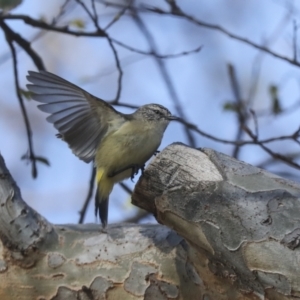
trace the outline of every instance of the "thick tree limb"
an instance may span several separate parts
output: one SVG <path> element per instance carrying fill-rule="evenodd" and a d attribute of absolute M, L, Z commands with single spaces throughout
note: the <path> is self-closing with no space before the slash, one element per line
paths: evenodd
<path fill-rule="evenodd" d="M 249 293 L 255 293 L 266 299 L 293 299 L 300 296 L 299 248 L 300 224 L 300 185 L 276 176 L 265 171 L 209 149 L 196 150 L 181 144 L 173 144 L 160 153 L 151 163 L 137 184 L 133 196 L 133 203 L 153 213 L 159 222 L 175 230 L 197 251 L 206 257 L 206 266 L 211 273 L 226 279 L 239 290 Z M 203 274 L 200 269 L 200 278 L 206 278 L 205 286 L 209 280 L 208 274 Z M 237 299 L 231 296 L 227 299 Z"/>
<path fill-rule="evenodd" d="M 182 237 L 166 227 L 158 225 L 110 225 L 107 233 L 102 233 L 97 224 L 53 226 L 24 203 L 18 189 L 5 166 L 2 157 L 0 161 L 0 236 L 2 243 L 0 250 L 0 299 L 89 299 L 219 299 L 296 299 L 299 294 L 299 278 L 298 263 L 300 191 L 299 185 L 209 149 L 196 150 L 180 144 L 173 144 L 160 153 L 147 169 L 135 188 L 133 202 L 155 214 L 159 222 L 175 229 Z"/>
<path fill-rule="evenodd" d="M 23 264 L 30 265 L 34 264 L 38 256 L 33 254 L 41 245 L 45 245 L 49 242 L 57 241 L 57 236 L 52 225 L 31 208 L 22 200 L 20 191 L 10 174 L 4 163 L 2 156 L 0 154 L 0 238 L 3 244 L 8 251 L 11 258 L 18 260 Z"/>
<path fill-rule="evenodd" d="M 37 299 L 104 299 L 121 300 L 146 299 L 193 299 L 204 287 L 202 282 L 193 263 L 195 254 L 182 238 L 173 231 L 161 225 L 123 225 L 109 226 L 106 233 L 100 232 L 100 225 L 96 224 L 55 226 L 49 223 L 23 201 L 19 190 L 6 167 L 0 154 L 0 237 L 1 241 L 0 246 L 0 298 L 5 300 L 16 299 L 28 300 Z"/>

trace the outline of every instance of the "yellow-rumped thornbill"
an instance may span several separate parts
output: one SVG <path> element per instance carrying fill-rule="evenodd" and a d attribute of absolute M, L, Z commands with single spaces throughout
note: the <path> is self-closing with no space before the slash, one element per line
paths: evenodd
<path fill-rule="evenodd" d="M 133 177 L 139 169 L 143 170 L 145 162 L 155 153 L 161 142 L 164 133 L 170 121 L 178 119 L 160 104 L 150 104 L 142 106 L 131 114 L 124 114 L 116 110 L 105 101 L 94 96 L 77 86 L 51 73 L 44 71 L 35 72 L 30 70 L 27 78 L 32 84 L 27 85 L 33 99 L 43 104 L 38 106 L 41 111 L 51 114 L 46 118 L 59 132 L 58 136 L 67 143 L 75 155 L 87 163 L 93 161 L 96 168 L 96 175 L 97 189 L 95 201 L 95 213 L 99 215 L 104 229 L 107 224 L 109 196 L 113 188 L 114 184 L 126 178 Z"/>

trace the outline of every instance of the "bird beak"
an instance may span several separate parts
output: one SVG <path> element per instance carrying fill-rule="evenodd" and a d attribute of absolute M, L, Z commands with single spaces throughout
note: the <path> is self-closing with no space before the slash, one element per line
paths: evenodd
<path fill-rule="evenodd" d="M 171 115 L 173 116 L 168 116 L 168 120 L 172 121 L 173 120 L 179 120 L 180 118 L 176 116 Z"/>

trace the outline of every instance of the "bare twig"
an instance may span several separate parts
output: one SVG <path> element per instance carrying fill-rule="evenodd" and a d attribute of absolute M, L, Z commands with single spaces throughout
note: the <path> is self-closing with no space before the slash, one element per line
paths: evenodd
<path fill-rule="evenodd" d="M 235 71 L 233 65 L 229 64 L 228 67 L 228 71 L 232 89 L 236 103 L 236 111 L 238 122 L 238 126 L 237 130 L 236 137 L 235 139 L 238 141 L 242 139 L 244 127 L 246 126 L 247 121 L 248 117 L 246 112 L 245 111 L 244 103 L 241 96 L 240 92 L 240 88 Z M 232 154 L 234 158 L 238 158 L 239 153 L 240 149 L 240 145 L 236 144 L 233 151 L 233 154 Z"/>
<path fill-rule="evenodd" d="M 109 24 L 105 26 L 104 30 L 106 31 L 108 29 L 119 20 L 120 20 L 121 17 L 125 14 L 127 10 L 132 4 L 134 0 L 130 0 L 126 6 L 122 8 L 121 9 L 115 16 Z"/>
<path fill-rule="evenodd" d="M 84 220 L 87 210 L 89 204 L 92 199 L 93 192 L 94 188 L 95 178 L 96 173 L 96 169 L 92 163 L 92 165 L 91 176 L 90 176 L 88 192 L 82 208 L 79 212 L 80 216 L 78 223 L 81 224 L 85 221 Z"/>
<path fill-rule="evenodd" d="M 199 20 L 192 16 L 184 12 L 177 6 L 176 10 L 172 9 L 168 11 L 160 8 L 143 4 L 139 6 L 133 6 L 130 8 L 137 11 L 153 13 L 163 15 L 170 15 L 178 17 L 183 18 L 197 25 L 220 32 L 231 38 L 246 44 L 257 49 L 262 51 L 276 58 L 280 59 L 289 63 L 293 65 L 300 66 L 299 62 L 277 53 L 273 51 L 267 47 L 256 43 L 252 41 L 237 35 L 222 27 L 218 25 L 212 24 Z M 116 3 L 108 1 L 104 1 L 98 0 L 98 2 L 102 3 L 108 6 L 123 8 L 125 4 Z"/>
<path fill-rule="evenodd" d="M 241 37 L 218 25 L 212 24 L 199 20 L 188 14 L 184 13 L 181 9 L 175 12 L 173 11 L 168 11 L 161 9 L 157 7 L 152 7 L 144 5 L 144 6 L 137 8 L 138 10 L 145 11 L 163 15 L 171 15 L 183 18 L 197 25 L 220 32 L 231 38 L 244 43 L 248 45 L 264 52 L 276 58 L 280 59 L 289 63 L 296 66 L 300 66 L 300 63 L 283 55 L 277 53 L 271 50 L 265 46 L 258 44 L 246 38 Z"/>
<path fill-rule="evenodd" d="M 286 156 L 279 153 L 273 151 L 267 147 L 262 143 L 257 140 L 257 138 L 249 128 L 245 128 L 245 132 L 247 132 L 250 137 L 255 141 L 255 144 L 259 145 L 262 149 L 274 158 L 278 160 L 280 160 L 293 167 L 300 170 L 300 165 L 293 161 L 292 158 Z"/>
<path fill-rule="evenodd" d="M 293 25 L 293 47 L 294 61 L 298 62 L 297 53 L 298 55 L 297 51 L 298 53 L 297 45 L 298 47 L 297 42 L 298 25 L 296 21 L 297 20 L 294 20 Z"/>
<path fill-rule="evenodd" d="M 36 66 L 39 70 L 45 70 L 45 68 L 42 60 L 38 54 L 31 48 L 31 44 L 26 40 L 22 38 L 22 36 L 16 33 L 3 21 L 2 21 L 0 17 L 1 26 L 6 35 L 9 36 L 9 39 L 11 42 L 14 41 L 30 56 Z"/>
<path fill-rule="evenodd" d="M 89 186 L 87 195 L 82 208 L 79 212 L 80 217 L 78 223 L 81 224 L 84 222 L 84 219 L 86 215 L 87 209 L 89 205 L 89 204 L 92 200 L 93 192 L 95 183 L 96 169 L 94 166 L 93 164 L 90 178 L 89 182 Z M 127 193 L 131 195 L 132 193 L 132 191 L 125 183 L 121 182 L 119 184 Z"/>
<path fill-rule="evenodd" d="M 259 135 L 258 122 L 256 114 L 254 110 L 250 109 L 250 112 L 253 118 L 254 122 L 255 131 L 255 135 L 258 139 Z"/>
<path fill-rule="evenodd" d="M 121 182 L 119 184 L 123 189 L 124 190 L 129 194 L 131 195 L 132 193 L 132 191 L 125 183 Z"/>
<path fill-rule="evenodd" d="M 277 162 L 285 163 L 279 160 L 278 160 L 272 156 L 271 156 L 269 157 L 263 161 L 261 163 L 257 164 L 257 167 L 265 169 Z M 293 152 L 291 153 L 286 153 L 285 156 L 290 158 L 291 159 L 299 159 L 300 157 L 300 153 L 298 152 Z M 299 178 L 298 176 L 298 180 L 299 182 Z"/>
<path fill-rule="evenodd" d="M 76 0 L 76 1 L 83 9 L 88 15 L 93 22 L 95 27 L 96 27 L 97 31 L 103 31 L 100 27 L 98 21 L 98 16 L 96 11 L 95 4 L 93 0 L 91 0 L 92 8 L 92 12 L 88 9 L 85 3 L 80 0 Z"/>
<path fill-rule="evenodd" d="M 205 137 L 216 142 L 219 142 L 225 144 L 229 144 L 242 146 L 249 145 L 258 144 L 252 140 L 234 140 L 222 139 L 207 133 L 201 130 L 194 124 L 188 122 L 182 119 L 178 120 L 178 121 L 197 133 L 204 137 Z M 289 140 L 294 140 L 294 137 L 298 130 L 296 132 L 290 135 L 278 136 L 279 137 L 270 138 L 258 141 L 259 144 L 265 144 L 274 142 L 278 141 Z"/>
<path fill-rule="evenodd" d="M 258 52 L 255 59 L 253 60 L 251 77 L 249 90 L 245 102 L 248 107 L 250 107 L 253 103 L 255 94 L 256 94 L 258 84 L 260 81 L 260 73 L 262 65 L 263 60 L 266 55 L 266 53 L 262 52 Z M 278 23 L 276 27 L 272 33 L 266 40 L 264 43 L 265 48 L 266 47 L 270 47 L 270 45 L 276 41 L 280 35 L 280 33 L 284 31 L 287 25 L 290 21 L 290 19 L 292 15 L 292 10 L 290 7 L 287 12 Z M 256 110 L 256 116 L 262 116 L 265 114 L 263 113 L 258 113 Z"/>
<path fill-rule="evenodd" d="M 52 21 L 52 25 L 58 24 L 57 23 L 62 16 L 66 14 L 66 7 L 68 6 L 70 2 L 73 3 L 74 2 L 71 2 L 73 0 L 65 0 L 65 1 L 60 7 L 58 14 L 54 17 Z"/>
<path fill-rule="evenodd" d="M 98 15 L 96 7 L 95 0 L 91 0 L 91 4 L 94 18 L 96 21 L 99 28 L 98 21 Z"/>
<path fill-rule="evenodd" d="M 13 44 L 13 42 L 16 38 L 16 36 L 4 21 L 0 20 L 0 26 L 3 30 L 7 41 L 11 51 L 13 62 L 13 66 L 15 85 L 15 89 L 19 102 L 24 120 L 27 134 L 28 145 L 29 149 L 28 148 L 29 153 L 27 157 L 30 161 L 32 165 L 32 174 L 33 178 L 37 178 L 37 168 L 36 163 L 37 161 L 34 152 L 32 138 L 32 132 L 26 109 L 24 103 L 23 98 L 20 91 L 19 79 L 18 78 L 17 57 L 15 48 Z M 20 40 L 19 37 L 16 39 Z"/>
<path fill-rule="evenodd" d="M 175 105 L 176 111 L 180 118 L 184 119 L 186 118 L 185 113 L 178 96 L 174 85 L 168 72 L 163 60 L 160 59 L 156 56 L 158 52 L 156 44 L 154 39 L 144 23 L 137 13 L 137 11 L 133 11 L 132 15 L 134 20 L 140 29 L 143 33 L 148 42 L 150 49 L 151 53 L 153 53 L 153 57 L 159 68 L 163 78 L 165 82 L 171 97 Z M 192 134 L 189 129 L 185 127 L 184 129 L 187 136 L 188 140 L 190 146 L 195 147 L 196 145 L 195 140 Z"/>
<path fill-rule="evenodd" d="M 112 41 L 108 35 L 107 34 L 107 39 L 110 46 L 112 50 L 114 56 L 117 69 L 119 74 L 118 79 L 118 86 L 116 95 L 115 99 L 110 103 L 112 104 L 116 104 L 120 101 L 119 100 L 121 94 L 122 86 L 122 81 L 123 73 L 120 62 L 118 54 L 116 49 Z"/>
<path fill-rule="evenodd" d="M 144 51 L 130 46 L 117 40 L 112 38 L 111 40 L 116 44 L 126 49 L 136 53 L 145 55 L 150 56 L 154 56 L 157 58 L 162 59 L 177 58 L 183 56 L 192 54 L 200 52 L 200 51 L 202 48 L 202 46 L 200 46 L 192 50 L 180 52 L 181 53 L 173 54 L 161 55 L 157 53 L 153 53 L 152 51 Z"/>
<path fill-rule="evenodd" d="M 66 12 L 66 9 L 67 5 L 73 0 L 65 0 L 65 1 L 61 6 L 58 15 L 54 17 L 51 24 L 53 25 L 57 24 L 62 17 L 68 13 L 70 13 L 73 7 L 75 6 L 69 6 L 69 8 Z M 24 45 L 27 45 L 28 42 L 30 48 L 30 45 L 37 40 L 47 34 L 47 31 L 40 31 L 26 41 L 21 37 L 25 42 L 24 41 Z M 4 63 L 6 61 L 11 57 L 10 53 L 9 53 L 2 55 L 0 58 L 0 64 Z M 18 52 L 26 49 L 28 47 L 23 48 L 21 43 L 21 48 L 17 48 L 16 50 L 17 54 Z M 34 61 L 34 57 L 36 56 L 32 56 L 31 57 L 30 52 L 26 51 L 28 52 L 26 53 L 30 55 L 32 60 Z M 36 64 L 35 64 L 37 68 L 41 70 L 41 68 Z M 36 52 L 34 53 L 37 55 L 38 55 Z M 39 60 L 38 58 L 37 61 Z"/>
<path fill-rule="evenodd" d="M 26 15 L 0 15 L 0 20 L 21 20 L 25 23 L 34 27 L 46 30 L 51 31 L 62 33 L 78 37 L 80 36 L 91 37 L 106 37 L 106 32 L 100 29 L 98 29 L 95 31 L 90 32 L 80 31 L 71 30 L 68 26 L 56 26 L 47 23 L 42 20 L 37 20 L 30 17 Z"/>

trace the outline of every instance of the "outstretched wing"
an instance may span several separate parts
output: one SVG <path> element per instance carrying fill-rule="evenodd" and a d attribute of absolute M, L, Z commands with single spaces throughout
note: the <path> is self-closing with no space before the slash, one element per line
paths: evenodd
<path fill-rule="evenodd" d="M 85 162 L 89 162 L 94 158 L 96 150 L 99 144 L 104 137 L 111 132 L 117 130 L 119 126 L 126 121 L 124 115 L 118 112 L 110 105 L 101 99 L 97 98 L 75 85 L 51 73 L 44 71 L 36 72 L 30 70 L 27 79 L 33 84 L 28 84 L 27 87 L 33 94 L 31 98 L 44 104 L 38 106 L 40 110 L 50 114 L 47 118 L 49 122 L 54 124 L 55 127 L 59 132 L 62 139 L 67 142 L 73 153 Z"/>

